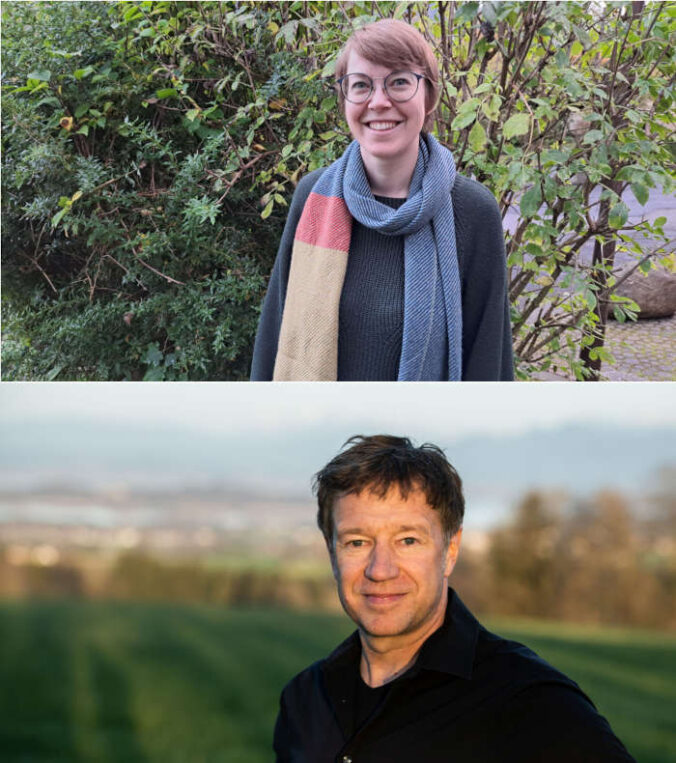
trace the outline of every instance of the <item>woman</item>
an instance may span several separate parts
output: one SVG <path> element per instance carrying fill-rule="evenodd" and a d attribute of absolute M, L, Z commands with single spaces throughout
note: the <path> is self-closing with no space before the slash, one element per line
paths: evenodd
<path fill-rule="evenodd" d="M 439 90 L 438 69 L 432 50 L 418 31 L 402 21 L 382 20 L 359 29 L 350 38 L 335 64 L 339 101 L 354 140 L 339 160 L 302 178 L 296 189 L 263 307 L 254 349 L 251 380 L 511 380 L 513 375 L 504 244 L 500 212 L 492 194 L 476 182 L 456 174 L 452 154 L 423 129 L 431 126 Z"/>

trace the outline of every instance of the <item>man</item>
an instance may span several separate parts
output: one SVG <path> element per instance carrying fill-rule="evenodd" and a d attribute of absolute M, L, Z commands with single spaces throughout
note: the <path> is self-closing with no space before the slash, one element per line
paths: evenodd
<path fill-rule="evenodd" d="M 485 631 L 447 584 L 458 556 L 464 511 L 461 480 L 440 449 L 430 444 L 415 448 L 409 439 L 389 436 L 356 437 L 315 476 L 319 524 L 326 541 L 341 603 L 359 629 L 330 655 L 299 674 L 284 688 L 273 741 L 278 761 L 317 763 L 394 763 L 407 760 L 422 763 L 550 762 L 555 763 L 633 761 L 581 688 L 522 645 Z"/>

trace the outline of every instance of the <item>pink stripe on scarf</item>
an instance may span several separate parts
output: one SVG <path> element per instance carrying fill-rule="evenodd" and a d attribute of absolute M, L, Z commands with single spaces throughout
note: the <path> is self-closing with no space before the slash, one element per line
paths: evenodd
<path fill-rule="evenodd" d="M 329 197 L 311 192 L 307 199 L 295 233 L 295 240 L 325 248 L 347 252 L 349 249 L 352 220 L 350 213 L 343 199 L 336 197 Z"/>

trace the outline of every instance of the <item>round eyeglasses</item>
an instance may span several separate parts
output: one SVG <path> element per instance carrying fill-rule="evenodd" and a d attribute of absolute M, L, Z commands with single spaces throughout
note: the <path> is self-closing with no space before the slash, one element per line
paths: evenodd
<path fill-rule="evenodd" d="M 357 104 L 366 102 L 374 92 L 374 80 L 383 80 L 383 88 L 389 98 L 396 102 L 404 102 L 413 98 L 417 93 L 420 80 L 425 79 L 424 75 L 408 71 L 391 72 L 387 77 L 373 78 L 361 73 L 349 73 L 338 79 L 336 83 L 341 89 L 342 94 L 347 101 Z"/>

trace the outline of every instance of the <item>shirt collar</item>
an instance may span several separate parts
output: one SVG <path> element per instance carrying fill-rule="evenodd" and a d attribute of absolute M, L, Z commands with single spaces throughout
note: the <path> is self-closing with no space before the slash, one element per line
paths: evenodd
<path fill-rule="evenodd" d="M 466 679 L 471 679 L 480 625 L 460 599 L 453 589 L 449 587 L 447 607 L 443 624 L 425 641 L 414 666 L 406 675 L 413 675 L 424 669 L 448 673 Z M 348 688 L 347 681 L 352 680 L 352 672 L 349 666 L 358 665 L 361 654 L 361 644 L 358 631 L 354 632 L 324 660 L 323 673 L 330 683 L 340 685 L 344 693 Z"/>
<path fill-rule="evenodd" d="M 449 588 L 447 605 L 444 622 L 424 643 L 412 671 L 417 672 L 424 669 L 444 672 L 471 680 L 480 625 L 460 599 L 453 589 Z"/>

